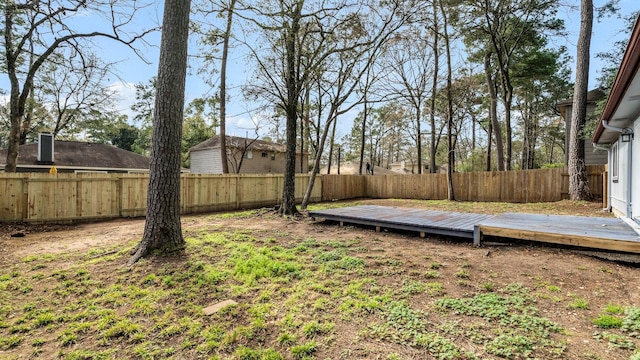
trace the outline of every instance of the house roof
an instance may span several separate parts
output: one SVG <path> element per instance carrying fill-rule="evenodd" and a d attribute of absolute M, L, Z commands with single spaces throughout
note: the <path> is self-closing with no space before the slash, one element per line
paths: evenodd
<path fill-rule="evenodd" d="M 606 97 L 606 93 L 600 88 L 596 88 L 588 91 L 587 96 L 587 103 L 595 103 L 600 100 Z M 559 101 L 556 106 L 559 111 L 564 119 L 567 118 L 566 114 L 567 108 L 573 104 L 573 97 L 565 100 Z"/>
<path fill-rule="evenodd" d="M 615 142 L 617 140 L 619 133 L 605 128 L 602 122 L 607 122 L 608 125 L 620 128 L 626 128 L 637 118 L 640 111 L 640 78 L 638 71 L 640 68 L 640 15 L 635 24 L 620 66 L 612 87 L 601 117 L 592 140 L 595 143 L 599 143 L 606 144 Z"/>
<path fill-rule="evenodd" d="M 232 136 L 226 136 L 226 146 L 229 148 L 243 149 L 248 145 L 248 150 L 255 151 L 263 151 L 285 153 L 286 151 L 286 145 L 274 143 L 266 141 Z M 220 148 L 220 136 L 215 136 L 190 148 L 190 151 L 196 151 L 215 148 Z"/>
<path fill-rule="evenodd" d="M 106 144 L 70 141 L 55 140 L 54 145 L 54 166 L 59 167 L 69 167 L 81 169 L 87 169 L 103 168 L 148 170 L 150 159 L 142 155 Z M 36 165 L 40 165 L 37 160 L 38 147 L 38 143 L 34 143 L 19 146 L 19 155 L 17 161 L 18 167 L 24 167 Z M 7 149 L 0 149 L 0 167 L 4 168 L 7 153 Z"/>

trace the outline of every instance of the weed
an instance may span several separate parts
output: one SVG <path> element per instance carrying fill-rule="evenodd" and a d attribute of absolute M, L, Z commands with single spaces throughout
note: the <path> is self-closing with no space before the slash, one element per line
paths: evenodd
<path fill-rule="evenodd" d="M 534 345 L 533 340 L 529 338 L 516 333 L 512 333 L 508 333 L 499 335 L 486 346 L 487 351 L 492 354 L 508 358 L 520 357 L 525 358 L 529 358 L 533 350 Z"/>
<path fill-rule="evenodd" d="M 322 335 L 327 334 L 334 329 L 334 323 L 319 323 L 316 321 L 312 321 L 312 322 L 305 324 L 302 329 L 303 332 L 307 338 L 313 338 L 318 335 Z"/>
<path fill-rule="evenodd" d="M 482 287 L 485 291 L 492 292 L 495 290 L 495 284 L 491 282 L 486 282 L 482 284 Z"/>
<path fill-rule="evenodd" d="M 113 350 L 94 351 L 86 350 L 74 350 L 66 355 L 64 359 L 73 360 L 102 360 L 111 359 L 115 351 Z"/>
<path fill-rule="evenodd" d="M 419 282 L 415 281 L 411 281 L 405 280 L 404 285 L 401 290 L 404 293 L 412 295 L 417 294 L 423 293 L 426 289 L 426 287 L 424 283 Z"/>
<path fill-rule="evenodd" d="M 621 306 L 613 304 L 608 304 L 605 309 L 605 312 L 609 314 L 623 314 L 625 310 L 623 306 Z"/>
<path fill-rule="evenodd" d="M 293 345 L 296 341 L 296 337 L 293 335 L 289 333 L 285 332 L 278 337 L 278 343 L 279 343 L 284 346 L 288 346 Z"/>
<path fill-rule="evenodd" d="M 38 327 L 42 327 L 47 325 L 55 321 L 56 318 L 54 314 L 48 311 L 44 311 L 46 312 L 41 313 L 36 316 L 35 322 L 35 326 Z"/>
<path fill-rule="evenodd" d="M 120 337 L 128 338 L 133 334 L 138 332 L 142 329 L 140 325 L 133 323 L 129 320 L 124 319 L 115 323 L 111 326 L 105 329 L 102 334 L 105 339 L 110 339 Z"/>
<path fill-rule="evenodd" d="M 580 309 L 585 310 L 589 309 L 589 305 L 588 301 L 582 298 L 576 298 L 566 306 L 571 309 Z"/>
<path fill-rule="evenodd" d="M 629 339 L 625 336 L 612 333 L 604 331 L 603 332 L 599 332 L 595 331 L 593 335 L 593 338 L 600 341 L 607 341 L 610 346 L 612 347 L 624 349 L 634 350 L 635 346 L 634 342 Z"/>
<path fill-rule="evenodd" d="M 612 270 L 603 266 L 600 266 L 599 269 L 599 271 L 604 273 L 607 274 L 612 274 L 613 272 Z"/>
<path fill-rule="evenodd" d="M 441 268 L 442 266 L 443 265 L 437 262 L 433 261 L 432 261 L 429 266 L 432 270 L 437 270 Z"/>
<path fill-rule="evenodd" d="M 606 315 L 604 314 L 592 320 L 593 324 L 600 328 L 609 329 L 614 328 L 618 328 L 622 327 L 623 323 L 623 320 L 618 317 L 610 315 Z"/>
<path fill-rule="evenodd" d="M 304 344 L 291 347 L 291 351 L 295 359 L 303 359 L 309 357 L 310 357 L 318 350 L 318 346 L 315 341 L 312 341 Z"/>
<path fill-rule="evenodd" d="M 425 272 L 424 276 L 429 279 L 436 278 L 438 278 L 440 275 L 438 271 L 433 270 L 429 270 Z"/>
<path fill-rule="evenodd" d="M 460 269 L 456 274 L 457 277 L 463 279 L 468 279 L 470 276 L 469 272 L 465 269 Z"/>
<path fill-rule="evenodd" d="M 69 331 L 64 332 L 58 336 L 58 340 L 60 341 L 61 346 L 65 347 L 76 343 L 78 339 L 78 338 L 77 334 L 68 332 Z"/>
<path fill-rule="evenodd" d="M 547 287 L 546 287 L 548 291 L 553 292 L 559 292 L 561 291 L 560 287 L 553 285 L 547 285 Z"/>
<path fill-rule="evenodd" d="M 444 293 L 444 287 L 442 283 L 438 282 L 429 282 L 425 284 L 425 285 L 427 293 L 431 296 L 436 296 L 441 294 Z"/>
<path fill-rule="evenodd" d="M 273 349 L 260 350 L 247 348 L 248 347 L 241 346 L 233 353 L 238 359 L 243 360 L 281 360 L 285 358 Z"/>
<path fill-rule="evenodd" d="M 631 334 L 635 337 L 640 337 L 640 308 L 636 307 L 630 307 L 625 310 L 625 316 L 623 320 L 623 324 L 621 328 L 622 330 Z"/>
<path fill-rule="evenodd" d="M 12 336 L 0 338 L 0 349 L 6 349 L 6 350 L 14 348 L 18 346 L 22 343 L 23 339 L 21 336 L 17 335 L 12 335 Z"/>

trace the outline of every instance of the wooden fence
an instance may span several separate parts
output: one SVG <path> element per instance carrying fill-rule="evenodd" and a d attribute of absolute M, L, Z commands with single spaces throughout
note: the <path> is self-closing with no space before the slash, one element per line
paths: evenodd
<path fill-rule="evenodd" d="M 148 175 L 142 174 L 71 174 L 18 173 L 0 175 L 0 221 L 18 221 L 41 222 L 85 220 L 145 216 Z M 282 196 L 283 175 L 204 175 L 186 174 L 181 176 L 181 212 L 185 214 L 272 206 L 278 204 Z M 296 180 L 296 199 L 301 200 L 308 184 L 309 175 L 297 175 Z M 321 200 L 322 179 L 317 179 L 312 194 L 311 201 Z"/>
<path fill-rule="evenodd" d="M 568 198 L 568 189 L 569 179 L 566 169 L 540 169 L 535 170 L 492 172 L 453 173 L 453 184 L 455 199 L 459 201 L 523 202 L 538 202 L 557 201 Z M 447 187 L 446 174 L 436 174 L 408 175 L 323 175 L 322 190 L 322 201 L 356 198 L 360 197 L 383 198 L 427 199 L 438 200 L 447 199 L 448 192 Z M 603 178 L 604 166 L 588 166 L 588 178 L 592 192 L 596 198 L 603 198 Z"/>
<path fill-rule="evenodd" d="M 18 173 L 14 174 L 0 174 L 0 222 L 17 221 L 43 222 L 100 219 L 145 216 L 148 175 L 140 174 L 70 174 Z M 277 205 L 281 200 L 283 181 L 283 176 L 270 174 L 252 175 L 237 174 L 219 175 L 186 174 L 181 176 L 181 205 L 183 214 L 242 209 Z M 568 176 L 565 169 L 547 169 L 522 171 L 455 173 L 453 179 L 455 199 L 461 201 L 543 202 L 561 200 L 568 197 Z M 431 199 L 438 200 L 447 198 L 446 174 L 424 174 L 420 175 L 323 175 L 317 177 L 310 201 L 327 201 L 368 197 L 377 198 Z M 589 166 L 588 171 L 591 190 L 597 198 L 603 198 L 603 178 L 604 166 Z M 309 175 L 296 175 L 296 199 L 301 200 L 309 180 Z"/>

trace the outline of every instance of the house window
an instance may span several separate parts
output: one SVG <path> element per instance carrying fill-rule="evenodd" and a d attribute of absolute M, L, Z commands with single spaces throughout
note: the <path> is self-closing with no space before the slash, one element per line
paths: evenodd
<path fill-rule="evenodd" d="M 245 158 L 250 159 L 254 158 L 253 157 L 252 151 L 246 151 L 245 154 Z"/>
<path fill-rule="evenodd" d="M 619 165 L 618 142 L 614 143 L 611 149 L 611 165 L 610 163 L 611 168 L 610 170 L 613 183 L 614 182 L 618 182 L 619 169 Z"/>
<path fill-rule="evenodd" d="M 268 153 L 264 152 L 262 152 L 261 155 L 262 158 L 266 158 L 268 157 Z"/>
<path fill-rule="evenodd" d="M 271 160 L 275 160 L 276 156 L 275 153 L 271 153 Z"/>

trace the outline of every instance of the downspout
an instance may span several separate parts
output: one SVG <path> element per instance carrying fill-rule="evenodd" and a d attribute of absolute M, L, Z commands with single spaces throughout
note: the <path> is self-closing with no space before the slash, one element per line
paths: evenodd
<path fill-rule="evenodd" d="M 610 212 L 611 210 L 611 192 L 612 180 L 610 174 L 610 170 L 607 179 L 608 199 L 607 203 L 608 205 L 605 209 L 605 210 Z M 608 163 L 612 162 L 611 161 L 611 149 L 609 144 L 609 147 L 603 146 L 596 143 L 592 142 L 592 145 L 594 149 L 599 150 L 603 150 L 607 151 L 607 155 Z"/>
<path fill-rule="evenodd" d="M 633 128 L 622 128 L 609 125 L 607 121 L 603 120 L 601 123 L 605 129 L 606 129 L 624 134 L 631 134 L 631 141 L 629 141 L 628 146 L 628 156 L 627 179 L 627 196 L 626 203 L 627 207 L 626 212 L 626 217 L 632 220 L 632 208 L 631 204 L 632 194 L 632 166 L 633 162 L 632 160 Z"/>

